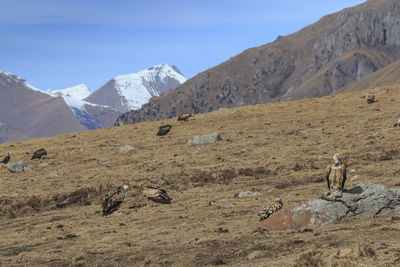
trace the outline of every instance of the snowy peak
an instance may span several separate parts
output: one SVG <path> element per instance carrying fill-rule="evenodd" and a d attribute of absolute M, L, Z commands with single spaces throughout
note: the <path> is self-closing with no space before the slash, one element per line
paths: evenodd
<path fill-rule="evenodd" d="M 94 92 L 90 87 L 84 84 L 79 84 L 79 85 L 59 90 L 47 90 L 47 93 L 51 94 L 53 96 L 62 96 L 69 97 L 74 99 L 81 100 L 87 97 Z"/>
<path fill-rule="evenodd" d="M 6 71 L 0 71 L 0 85 L 8 87 L 14 87 L 17 85 L 22 85 L 30 89 L 35 91 L 39 91 L 43 93 L 44 92 L 39 89 L 38 89 L 26 82 L 27 81 L 14 74 Z"/>
<path fill-rule="evenodd" d="M 112 81 L 114 81 L 114 86 L 120 96 L 123 98 L 121 103 L 127 110 L 138 109 L 144 104 L 148 102 L 151 97 L 159 96 L 164 92 L 174 88 L 183 83 L 187 80 L 179 71 L 175 66 L 171 66 L 167 64 L 160 64 L 138 72 L 130 74 L 116 76 Z"/>

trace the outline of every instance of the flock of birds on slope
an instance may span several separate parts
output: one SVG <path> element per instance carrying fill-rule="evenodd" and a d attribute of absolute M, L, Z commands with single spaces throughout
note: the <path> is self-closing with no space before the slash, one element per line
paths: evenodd
<path fill-rule="evenodd" d="M 346 165 L 343 161 L 340 155 L 336 154 L 333 156 L 334 162 L 332 165 L 328 165 L 325 174 L 325 178 L 329 192 L 322 195 L 323 200 L 334 191 L 343 190 L 346 180 Z M 127 184 L 111 192 L 107 193 L 103 200 L 102 205 L 103 215 L 105 216 L 116 212 L 125 199 L 129 188 Z M 143 196 L 152 201 L 164 204 L 171 204 L 172 199 L 164 189 L 157 185 L 147 185 L 141 184 L 140 187 Z M 278 198 L 273 201 L 269 202 L 262 210 L 260 214 L 260 221 L 266 220 L 271 216 L 284 208 L 284 204 L 280 198 Z M 172 127 L 170 124 L 159 126 L 157 136 L 162 136 L 168 134 Z M 38 149 L 32 156 L 31 160 L 38 159 L 47 156 L 47 151 L 44 149 Z M 10 160 L 10 154 L 8 151 L 4 156 L 0 158 L 0 164 L 7 164 Z M 177 120 L 187 122 L 192 115 L 191 113 L 186 113 L 179 116 Z M 368 104 L 376 103 L 375 95 L 369 93 L 366 98 Z M 392 126 L 395 127 L 400 127 L 400 119 Z"/>

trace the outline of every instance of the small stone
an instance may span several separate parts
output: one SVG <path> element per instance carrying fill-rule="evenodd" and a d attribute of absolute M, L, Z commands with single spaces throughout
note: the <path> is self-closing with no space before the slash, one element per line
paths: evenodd
<path fill-rule="evenodd" d="M 255 251 L 253 252 L 247 256 L 248 260 L 252 260 L 256 258 L 259 258 L 261 255 L 261 251 Z"/>
<path fill-rule="evenodd" d="M 68 151 L 64 153 L 67 155 L 70 155 L 74 153 L 73 149 L 72 151 Z"/>
<path fill-rule="evenodd" d="M 24 161 L 26 160 L 21 160 L 21 161 L 14 163 L 6 165 L 10 172 L 15 173 L 20 173 L 29 170 L 33 168 L 33 165 L 26 164 Z"/>
<path fill-rule="evenodd" d="M 197 154 L 202 152 L 202 150 L 201 146 L 198 145 L 197 147 L 196 145 L 195 152 Z"/>
<path fill-rule="evenodd" d="M 48 163 L 44 162 L 39 164 L 38 165 L 39 169 L 40 168 L 48 166 Z"/>
<path fill-rule="evenodd" d="M 106 158 L 98 158 L 98 162 L 101 164 L 108 164 L 109 162 L 110 161 Z"/>
<path fill-rule="evenodd" d="M 148 138 L 147 139 L 147 140 L 152 141 L 156 141 L 159 139 L 156 137 L 150 137 Z"/>
<path fill-rule="evenodd" d="M 357 180 L 360 176 L 358 175 L 353 176 L 351 177 L 351 181 Z"/>
<path fill-rule="evenodd" d="M 120 152 L 127 152 L 132 150 L 136 150 L 133 146 L 129 145 L 124 145 L 120 147 Z"/>
<path fill-rule="evenodd" d="M 194 136 L 193 139 L 188 141 L 188 143 L 201 144 L 210 143 L 214 143 L 218 141 L 223 140 L 220 134 L 218 133 L 210 133 L 205 135 L 199 136 Z"/>
<path fill-rule="evenodd" d="M 261 193 L 257 191 L 242 191 L 244 192 L 240 192 L 236 194 L 236 197 L 240 198 L 250 196 L 257 196 L 261 195 Z"/>

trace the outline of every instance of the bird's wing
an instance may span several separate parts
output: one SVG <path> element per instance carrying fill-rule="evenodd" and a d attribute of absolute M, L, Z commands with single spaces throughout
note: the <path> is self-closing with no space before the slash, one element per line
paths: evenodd
<path fill-rule="evenodd" d="M 344 186 L 347 176 L 346 178 L 347 174 L 347 169 L 345 164 L 343 164 L 342 171 L 343 178 L 342 185 L 341 185 L 343 189 L 344 187 Z"/>
<path fill-rule="evenodd" d="M 329 176 L 331 171 L 331 167 L 332 166 L 328 165 L 326 171 L 325 178 L 327 182 L 328 189 L 330 190 L 330 185 Z"/>

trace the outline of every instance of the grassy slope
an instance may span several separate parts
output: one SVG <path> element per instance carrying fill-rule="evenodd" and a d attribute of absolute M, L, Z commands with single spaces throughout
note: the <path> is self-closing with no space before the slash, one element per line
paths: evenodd
<path fill-rule="evenodd" d="M 400 170 L 399 129 L 391 127 L 399 117 L 400 85 L 374 89 L 378 102 L 369 106 L 363 97 L 366 91 L 284 103 L 270 104 L 223 110 L 200 115 L 188 122 L 169 120 L 110 128 L 0 145 L 0 152 L 11 151 L 13 162 L 31 156 L 26 153 L 43 147 L 48 150 L 48 159 L 28 162 L 35 164 L 35 169 L 17 175 L 0 170 L 0 265 L 103 265 L 212 265 L 221 259 L 230 265 L 253 265 L 284 266 L 292 264 L 301 253 L 315 248 L 325 251 L 347 248 L 357 243 L 367 244 L 377 252 L 376 258 L 362 257 L 355 260 L 358 265 L 391 264 L 400 257 L 398 234 L 400 230 L 400 212 L 368 219 L 355 217 L 336 225 L 316 228 L 311 231 L 259 231 L 258 226 L 258 213 L 267 201 L 280 196 L 286 205 L 297 204 L 317 197 L 326 190 L 322 175 L 333 154 L 341 153 L 349 163 L 350 177 L 359 176 L 354 180 L 348 179 L 347 188 L 362 182 L 382 184 L 389 187 L 398 187 Z M 133 188 L 143 181 L 150 181 L 164 186 L 174 200 L 171 205 L 148 203 L 145 207 L 130 209 L 128 203 L 136 203 L 137 199 L 131 195 L 119 214 L 101 217 L 101 197 L 110 187 L 128 184 Z M 209 133 L 218 131 L 225 140 L 212 144 L 201 145 L 202 152 L 196 153 L 196 145 L 186 143 L 191 136 Z M 169 134 L 154 141 L 147 139 L 155 136 L 158 125 L 171 122 L 174 126 Z M 235 198 L 236 193 L 253 189 L 260 191 L 263 195 L 256 197 Z M 55 204 L 69 197 L 77 202 L 64 208 L 55 208 Z M 261 251 L 261 257 L 250 262 L 246 256 L 256 250 Z M 133 145 L 137 150 L 120 153 L 120 145 Z M 41 168 L 37 167 L 38 162 L 45 162 L 50 165 Z M 317 128 L 325 130 L 302 131 Z"/>

